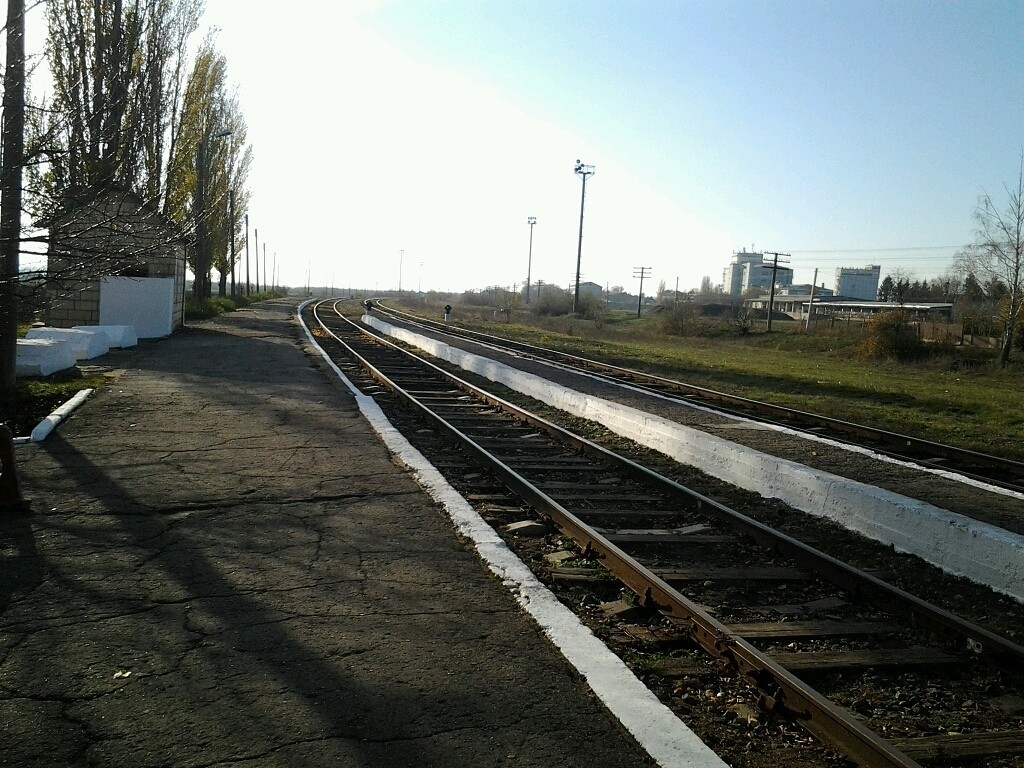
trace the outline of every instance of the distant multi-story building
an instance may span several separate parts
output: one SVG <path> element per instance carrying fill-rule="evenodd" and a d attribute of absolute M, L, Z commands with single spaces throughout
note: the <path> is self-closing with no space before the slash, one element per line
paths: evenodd
<path fill-rule="evenodd" d="M 737 296 L 741 295 L 744 289 L 745 275 L 748 267 L 763 264 L 763 253 L 749 252 L 744 251 L 734 252 L 732 261 L 725 269 L 723 275 L 723 292 L 727 295 Z"/>
<path fill-rule="evenodd" d="M 762 253 L 743 251 L 733 253 L 733 260 L 725 269 L 723 275 L 723 291 L 726 295 L 739 296 L 751 288 L 762 288 L 766 290 L 770 289 L 772 284 L 772 267 L 764 265 L 764 257 Z M 787 286 L 792 283 L 793 271 L 790 267 L 778 266 L 775 273 L 775 285 L 780 286 Z"/>
<path fill-rule="evenodd" d="M 772 285 L 773 269 L 771 265 L 757 265 L 751 264 L 746 266 L 744 273 L 743 289 L 744 293 L 750 288 L 758 288 L 770 291 Z M 793 271 L 790 267 L 776 266 L 774 273 L 775 278 L 774 282 L 776 287 L 792 285 Z"/>
<path fill-rule="evenodd" d="M 880 274 L 880 265 L 869 265 L 864 268 L 854 268 L 842 267 L 836 269 L 835 278 L 835 294 L 842 297 L 872 301 L 877 300 Z"/>

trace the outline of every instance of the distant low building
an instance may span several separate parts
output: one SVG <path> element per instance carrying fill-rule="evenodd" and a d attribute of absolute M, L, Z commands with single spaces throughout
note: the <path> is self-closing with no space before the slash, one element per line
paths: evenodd
<path fill-rule="evenodd" d="M 944 322 L 952 321 L 953 304 L 946 302 L 907 302 L 901 305 L 889 302 L 846 300 L 824 301 L 819 303 L 816 299 L 814 306 L 816 316 L 832 316 L 840 318 L 869 318 L 885 312 L 900 310 L 904 312 L 909 320 L 926 320 Z"/>
<path fill-rule="evenodd" d="M 623 292 L 610 293 L 607 297 L 607 306 L 611 309 L 626 309 L 635 308 L 638 300 L 638 296 Z"/>
<path fill-rule="evenodd" d="M 823 286 L 813 286 L 810 284 L 797 284 L 779 288 L 776 292 L 776 296 L 802 296 L 806 297 L 811 295 L 813 290 L 813 294 L 815 298 L 826 297 L 830 297 L 834 295 L 834 291 Z"/>
<path fill-rule="evenodd" d="M 601 285 L 593 282 L 581 281 L 579 284 L 579 296 L 581 297 L 588 296 L 592 298 L 600 299 L 603 297 L 604 291 Z"/>
<path fill-rule="evenodd" d="M 694 297 L 694 292 L 690 291 L 676 291 L 673 289 L 668 289 L 663 292 L 659 298 L 660 301 L 664 303 L 675 303 L 687 301 L 692 301 Z"/>

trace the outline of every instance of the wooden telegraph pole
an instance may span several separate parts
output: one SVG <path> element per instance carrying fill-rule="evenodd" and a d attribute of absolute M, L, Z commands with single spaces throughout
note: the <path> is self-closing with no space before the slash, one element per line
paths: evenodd
<path fill-rule="evenodd" d="M 773 260 L 771 264 L 772 268 L 772 277 L 771 281 L 769 303 L 766 330 L 771 333 L 772 325 L 772 317 L 774 304 L 775 286 L 777 270 L 779 265 L 779 257 L 782 256 L 789 258 L 791 254 L 786 254 L 774 252 L 765 252 L 765 255 L 773 256 Z M 782 263 L 789 263 L 787 261 Z"/>

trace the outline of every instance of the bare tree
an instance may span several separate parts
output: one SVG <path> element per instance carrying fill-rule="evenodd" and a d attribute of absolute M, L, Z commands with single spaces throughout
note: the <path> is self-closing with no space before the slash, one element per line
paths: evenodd
<path fill-rule="evenodd" d="M 976 225 L 975 242 L 960 253 L 960 260 L 967 270 L 988 278 L 987 285 L 1001 286 L 1000 291 L 1005 290 L 1001 303 L 1004 325 L 1000 363 L 1004 368 L 1009 361 L 1024 298 L 1024 150 L 1021 151 L 1017 185 L 1003 184 L 1006 195 L 1005 207 L 999 207 L 987 193 L 981 196 L 974 213 Z"/>

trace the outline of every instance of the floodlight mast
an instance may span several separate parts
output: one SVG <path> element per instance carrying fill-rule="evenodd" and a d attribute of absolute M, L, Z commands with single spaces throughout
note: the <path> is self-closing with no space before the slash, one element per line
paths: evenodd
<path fill-rule="evenodd" d="M 582 178 L 581 204 L 577 260 L 575 280 L 575 286 L 572 310 L 575 315 L 577 313 L 579 304 L 579 289 L 582 247 L 583 225 L 586 183 L 587 178 L 595 173 L 595 166 L 583 164 L 578 158 L 574 168 L 574 173 Z"/>

